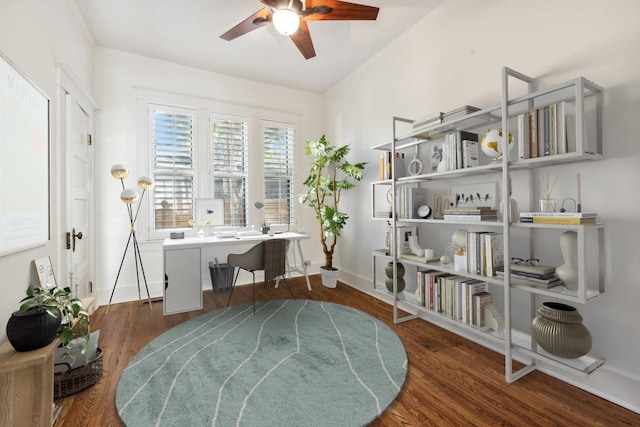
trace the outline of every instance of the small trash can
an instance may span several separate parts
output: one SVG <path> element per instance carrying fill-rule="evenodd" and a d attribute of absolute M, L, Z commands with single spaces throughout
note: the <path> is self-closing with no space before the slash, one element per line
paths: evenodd
<path fill-rule="evenodd" d="M 216 260 L 212 262 L 209 262 L 209 267 L 212 285 L 212 289 L 214 293 L 222 293 L 230 291 L 232 287 L 233 282 L 234 268 L 227 263 L 218 264 L 217 257 Z"/>

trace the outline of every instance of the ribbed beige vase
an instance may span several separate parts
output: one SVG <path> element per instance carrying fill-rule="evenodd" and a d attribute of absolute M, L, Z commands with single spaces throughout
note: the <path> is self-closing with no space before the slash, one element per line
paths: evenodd
<path fill-rule="evenodd" d="M 582 323 L 582 318 L 576 308 L 565 304 L 554 302 L 545 302 L 538 310 L 538 315 L 533 319 L 531 327 L 531 334 L 534 341 L 549 353 L 562 358 L 573 359 L 586 355 L 590 351 L 592 344 L 592 338 L 588 330 Z"/>

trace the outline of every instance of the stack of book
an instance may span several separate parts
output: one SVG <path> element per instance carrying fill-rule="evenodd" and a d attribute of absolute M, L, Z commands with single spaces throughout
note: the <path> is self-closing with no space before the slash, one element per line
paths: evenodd
<path fill-rule="evenodd" d="M 596 224 L 597 213 L 569 212 L 520 212 L 520 222 L 527 223 L 552 224 Z"/>
<path fill-rule="evenodd" d="M 497 210 L 489 207 L 455 207 L 444 210 L 444 219 L 447 220 L 476 221 L 497 221 Z"/>
<path fill-rule="evenodd" d="M 462 107 L 461 107 L 448 112 L 444 113 L 442 119 L 443 122 L 448 122 L 458 118 L 463 117 L 472 113 L 480 110 L 479 108 L 467 105 Z"/>
<path fill-rule="evenodd" d="M 443 115 L 445 115 L 441 112 L 428 115 L 420 119 L 414 121 L 412 125 L 413 131 L 417 131 L 424 130 L 442 123 Z"/>
<path fill-rule="evenodd" d="M 555 267 L 541 265 L 517 264 L 511 264 L 511 276 L 510 280 L 512 284 L 515 284 L 547 289 L 565 284 L 556 276 Z M 500 278 L 504 277 L 504 270 L 498 270 L 496 275 Z"/>

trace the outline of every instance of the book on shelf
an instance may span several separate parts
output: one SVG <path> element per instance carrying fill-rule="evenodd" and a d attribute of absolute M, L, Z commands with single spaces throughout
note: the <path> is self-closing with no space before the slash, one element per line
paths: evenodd
<path fill-rule="evenodd" d="M 522 276 L 512 273 L 510 277 L 510 283 L 515 284 L 533 287 L 537 288 L 546 289 L 564 285 L 563 281 L 556 276 L 546 279 L 536 279 Z M 504 271 L 497 271 L 497 278 L 504 278 Z"/>
<path fill-rule="evenodd" d="M 556 131 L 556 124 L 557 120 L 556 113 L 556 104 L 550 104 L 549 107 L 549 130 L 548 128 L 549 135 L 549 155 L 553 155 L 557 154 L 556 140 L 557 136 Z"/>
<path fill-rule="evenodd" d="M 576 148 L 575 116 L 575 106 L 572 102 L 563 101 L 529 111 L 529 154 L 531 158 L 574 152 Z M 518 130 L 520 136 L 520 117 L 518 117 Z"/>
<path fill-rule="evenodd" d="M 495 232 L 491 232 L 483 235 L 485 247 L 486 271 L 486 276 L 491 277 L 495 276 L 498 269 L 504 267 L 504 256 L 503 247 L 504 241 L 502 233 Z"/>
<path fill-rule="evenodd" d="M 553 272 L 543 273 L 537 273 L 520 271 L 516 271 L 512 270 L 510 274 L 520 276 L 527 278 L 531 278 L 535 279 L 546 280 L 555 277 L 555 269 Z"/>
<path fill-rule="evenodd" d="M 438 311 L 439 305 L 437 302 L 439 299 L 440 294 L 439 289 L 439 278 L 443 276 L 448 276 L 452 273 L 437 271 L 430 271 L 426 273 L 425 280 L 425 307 L 426 307 L 433 311 Z"/>
<path fill-rule="evenodd" d="M 597 217 L 597 213 L 593 212 L 520 212 L 520 217 L 542 217 L 565 218 L 593 218 Z"/>
<path fill-rule="evenodd" d="M 530 125 L 529 114 L 525 113 L 521 114 L 517 117 L 517 122 L 518 154 L 518 159 L 526 159 L 530 158 L 530 131 L 529 127 Z"/>
<path fill-rule="evenodd" d="M 473 324 L 473 296 L 482 292 L 488 292 L 488 283 L 478 280 L 473 280 L 471 281 L 467 281 L 462 284 L 462 291 L 461 300 L 462 298 L 461 306 L 461 321 L 467 324 Z"/>
<path fill-rule="evenodd" d="M 398 206 L 398 217 L 401 219 L 412 219 L 419 218 L 417 211 L 419 206 L 427 204 L 427 188 L 400 187 L 398 193 L 399 200 L 397 200 Z"/>
<path fill-rule="evenodd" d="M 463 140 L 462 143 L 462 168 L 470 168 L 479 166 L 479 144 L 477 141 Z"/>
<path fill-rule="evenodd" d="M 480 275 L 486 275 L 486 247 L 483 235 L 489 232 L 485 231 L 478 232 L 467 232 L 467 271 L 470 273 Z"/>
<path fill-rule="evenodd" d="M 472 113 L 480 110 L 479 108 L 466 105 L 467 106 L 460 107 L 451 111 L 444 113 L 442 117 L 442 121 L 445 122 L 450 121 L 457 118 L 463 117 Z"/>
<path fill-rule="evenodd" d="M 519 264 L 511 263 L 510 268 L 512 272 L 525 272 L 537 274 L 542 275 L 555 274 L 555 267 L 551 266 L 541 265 Z"/>
<path fill-rule="evenodd" d="M 477 133 L 475 133 L 464 131 L 458 131 L 454 133 L 455 137 L 456 155 L 456 160 L 455 169 L 460 169 L 465 168 L 464 163 L 464 157 L 463 153 L 464 149 L 464 141 L 476 142 L 476 146 L 478 144 L 479 138 Z"/>
<path fill-rule="evenodd" d="M 463 221 L 497 221 L 497 214 L 448 214 L 444 213 L 444 220 Z"/>
<path fill-rule="evenodd" d="M 526 217 L 520 216 L 520 223 L 549 224 L 569 224 L 573 225 L 580 224 L 596 224 L 596 217 L 584 218 L 558 217 L 537 217 Z"/>
<path fill-rule="evenodd" d="M 444 209 L 443 213 L 456 214 L 471 214 L 490 213 L 494 214 L 498 211 L 488 206 L 481 206 L 473 207 L 469 206 L 467 207 L 452 207 Z"/>
<path fill-rule="evenodd" d="M 479 327 L 485 327 L 484 306 L 489 303 L 493 303 L 492 294 L 488 292 L 481 292 L 473 295 L 473 325 Z"/>
<path fill-rule="evenodd" d="M 441 123 L 442 122 L 443 114 L 442 112 L 432 114 L 428 115 L 420 119 L 416 120 L 412 123 L 412 127 L 414 131 L 423 130 Z"/>
<path fill-rule="evenodd" d="M 538 153 L 540 157 L 550 155 L 549 125 L 549 106 L 546 106 L 538 109 L 538 147 Z"/>
<path fill-rule="evenodd" d="M 530 136 L 529 140 L 530 144 L 530 151 L 529 149 L 530 158 L 534 158 L 538 157 L 538 115 L 536 109 L 532 109 L 529 113 L 529 128 Z"/>

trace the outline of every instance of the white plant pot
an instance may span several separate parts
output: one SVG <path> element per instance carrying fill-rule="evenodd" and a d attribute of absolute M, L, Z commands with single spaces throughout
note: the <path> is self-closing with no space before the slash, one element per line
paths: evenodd
<path fill-rule="evenodd" d="M 321 267 L 320 270 L 322 282 L 323 286 L 330 288 L 336 288 L 338 278 L 339 270 L 327 270 Z"/>

